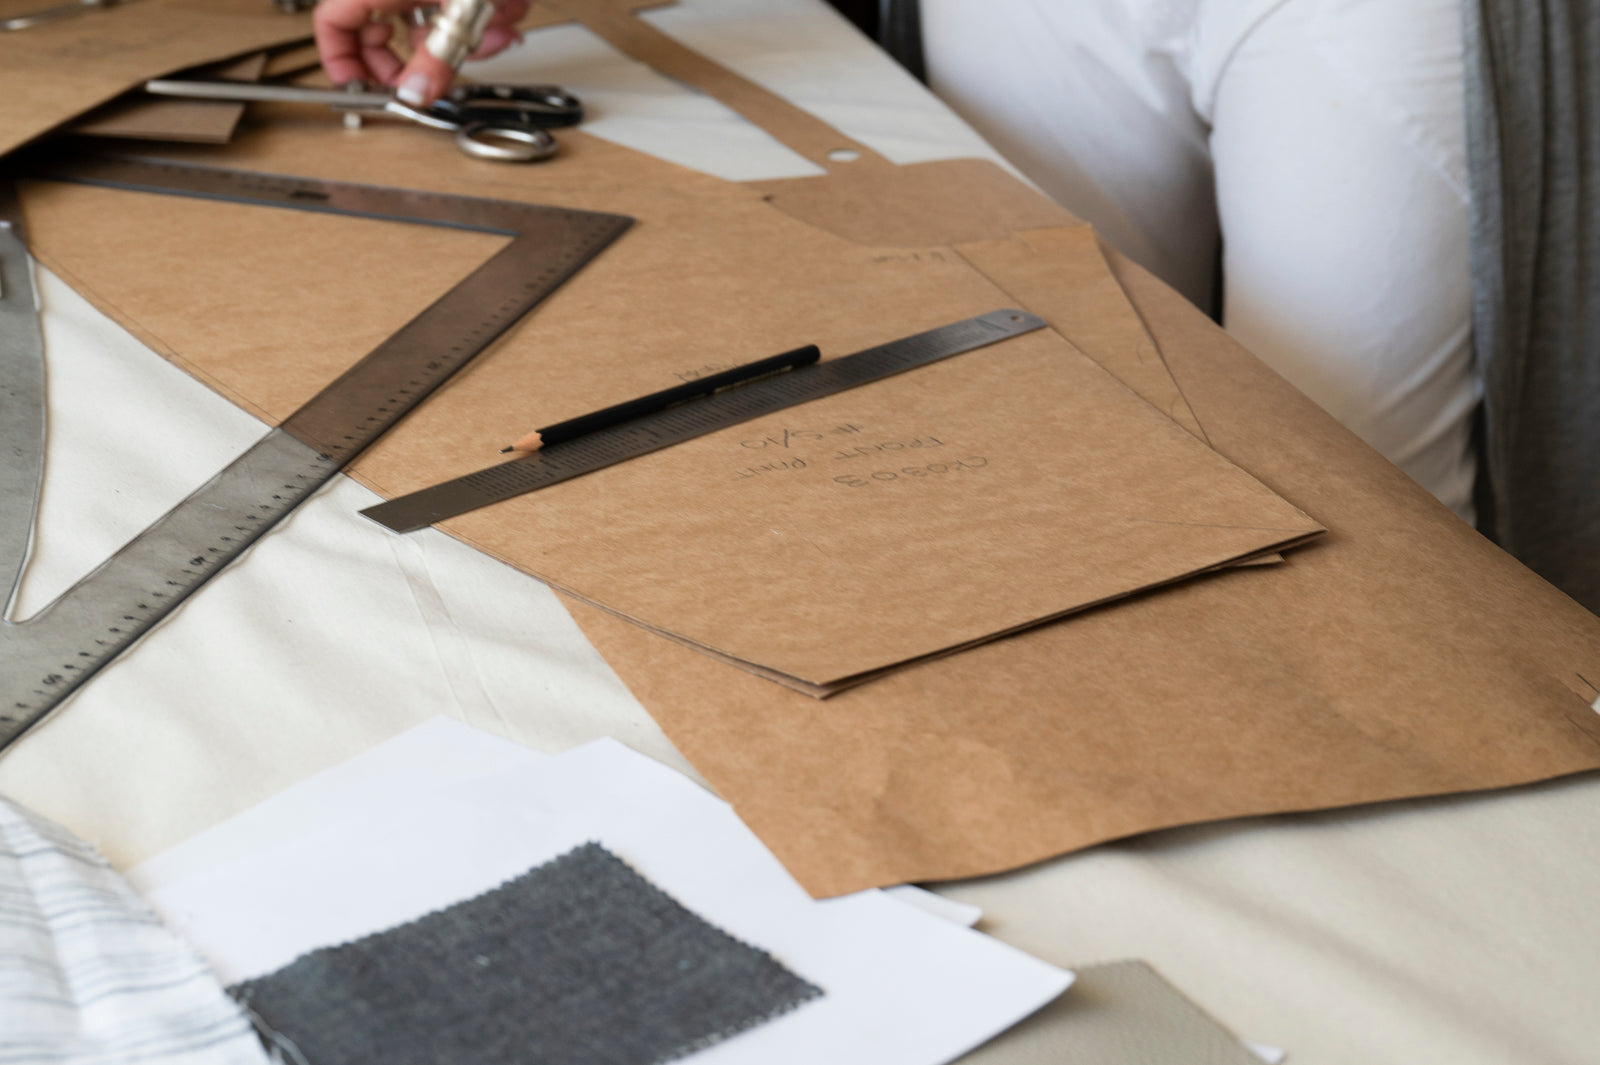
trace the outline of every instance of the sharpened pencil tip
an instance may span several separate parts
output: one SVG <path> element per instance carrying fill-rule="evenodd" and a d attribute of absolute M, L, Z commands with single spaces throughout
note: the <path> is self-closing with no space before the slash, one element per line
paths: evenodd
<path fill-rule="evenodd" d="M 513 446 L 509 445 L 500 449 L 499 453 L 504 454 L 510 453 L 517 449 Z"/>
<path fill-rule="evenodd" d="M 543 444 L 542 436 L 540 432 L 536 430 L 517 440 L 505 450 L 526 453 L 540 450 Z"/>

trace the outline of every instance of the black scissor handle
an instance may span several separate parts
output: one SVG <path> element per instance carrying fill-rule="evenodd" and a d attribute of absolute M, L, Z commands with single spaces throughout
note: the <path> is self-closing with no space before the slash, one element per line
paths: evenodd
<path fill-rule="evenodd" d="M 453 88 L 428 109 L 461 125 L 489 125 L 505 128 L 555 128 L 577 125 L 584 117 L 582 102 L 575 96 L 556 85 L 464 85 Z"/>

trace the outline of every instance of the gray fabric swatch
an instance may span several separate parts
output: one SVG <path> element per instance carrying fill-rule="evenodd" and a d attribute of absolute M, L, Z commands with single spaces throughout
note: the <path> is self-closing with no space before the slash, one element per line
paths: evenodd
<path fill-rule="evenodd" d="M 1480 523 L 1501 546 L 1591 610 L 1600 613 L 1600 7 L 1591 0 L 1468 0 L 1463 4 L 1475 353 L 1484 382 L 1484 443 L 1493 521 Z"/>
<path fill-rule="evenodd" d="M 467 1065 L 520 1062 L 554 1065 L 650 1065 L 671 1060 L 784 1013 L 822 993 L 760 950 L 741 943 L 686 909 L 599 845 L 590 842 L 479 896 L 358 941 L 310 952 L 282 969 L 232 989 L 289 1060 L 319 1065 L 382 1062 L 386 1065 Z"/>

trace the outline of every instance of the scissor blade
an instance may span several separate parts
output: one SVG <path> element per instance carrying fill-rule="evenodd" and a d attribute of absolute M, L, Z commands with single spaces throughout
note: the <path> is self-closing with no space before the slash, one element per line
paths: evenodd
<path fill-rule="evenodd" d="M 47 7 L 0 19 L 0 32 L 24 30 L 44 23 L 112 6 L 118 0 L 76 0 Z"/>
<path fill-rule="evenodd" d="M 212 100 L 312 104 L 344 109 L 367 110 L 385 110 L 393 98 L 386 92 L 351 91 L 233 81 L 180 79 L 152 79 L 143 85 L 144 91 L 153 95 Z"/>
<path fill-rule="evenodd" d="M 43 343 L 29 257 L 17 227 L 7 223 L 0 214 L 0 585 L 9 591 L 2 599 L 7 609 L 15 595 L 28 554 L 42 479 L 45 436 L 45 388 Z M 0 188 L 0 205 L 9 198 L 10 188 Z"/>

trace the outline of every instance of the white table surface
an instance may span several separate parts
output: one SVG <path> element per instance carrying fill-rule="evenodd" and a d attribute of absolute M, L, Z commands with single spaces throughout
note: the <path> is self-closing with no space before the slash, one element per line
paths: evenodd
<path fill-rule="evenodd" d="M 1600 1061 L 1600 906 L 1600 776 L 1589 775 L 1511 791 L 1168 831 L 1058 859 L 1021 872 L 939 889 L 986 909 L 985 930 L 1059 965 L 1142 957 L 1238 1034 L 1288 1048 L 1291 1063 L 1588 1063 Z M 398 539 L 356 515 L 376 497 L 339 477 L 77 695 L 63 711 L 0 758 L 0 791 L 75 830 L 124 868 L 438 712 L 551 753 L 606 735 L 692 775 L 693 771 L 542 585 L 432 530 Z M 17 615 L 27 616 L 252 442 L 264 427 L 135 341 L 55 277 L 40 271 L 49 371 L 49 454 L 38 532 Z M 820 0 L 683 0 L 646 18 L 899 162 L 992 153 L 982 141 Z M 585 99 L 595 116 L 588 131 L 730 179 L 795 176 L 815 168 L 713 102 L 639 67 L 576 26 L 533 33 L 526 46 L 473 72 L 484 77 L 562 82 Z M 1071 1020 L 1064 1005 L 977 1056 L 984 1061 L 1050 1061 L 1051 1035 Z"/>

